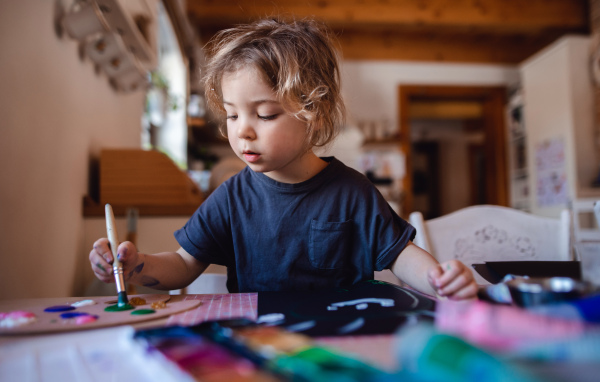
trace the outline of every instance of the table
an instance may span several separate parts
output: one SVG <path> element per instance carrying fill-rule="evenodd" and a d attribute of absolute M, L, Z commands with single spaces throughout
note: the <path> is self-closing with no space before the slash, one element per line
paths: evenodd
<path fill-rule="evenodd" d="M 252 320 L 256 320 L 258 297 L 256 293 L 240 294 L 206 295 L 191 295 L 183 296 L 184 299 L 198 300 L 202 302 L 198 307 L 172 316 L 168 318 L 166 325 L 194 325 L 207 320 L 225 319 L 239 317 L 244 317 Z M 350 354 L 385 371 L 395 371 L 400 367 L 395 348 L 399 343 L 399 337 L 392 335 L 364 335 L 362 336 L 322 337 L 313 339 L 316 344 L 334 348 Z M 595 381 L 597 376 L 600 372 L 600 364 L 586 363 L 530 365 L 530 370 L 543 380 L 564 381 Z M 511 307 L 502 305 L 486 305 L 489 309 L 487 315 L 499 317 L 511 313 Z M 554 330 L 577 330 L 577 325 L 571 325 L 567 327 L 556 325 Z M 515 326 L 511 329 L 504 325 L 503 333 L 513 330 L 517 331 L 520 325 Z M 523 313 L 524 311 L 514 307 L 514 313 Z M 539 333 L 548 338 L 554 333 Z M 535 333 L 530 333 L 531 338 L 536 337 Z M 543 332 L 544 324 L 539 329 Z M 456 317 L 459 322 L 462 318 Z M 451 313 L 445 310 L 441 312 Z M 442 302 L 441 307 L 445 306 Z"/>
<path fill-rule="evenodd" d="M 194 325 L 205 321 L 222 319 L 237 318 L 241 317 L 256 320 L 258 297 L 257 293 L 232 293 L 232 294 L 202 295 L 183 295 L 184 300 L 200 300 L 201 304 L 195 308 L 172 316 L 166 321 L 166 325 Z M 393 335 L 366 335 L 364 336 L 320 337 L 315 339 L 315 343 L 332 347 L 352 354 L 385 370 L 395 370 L 398 365 L 393 356 L 392 348 L 394 339 Z"/>
<path fill-rule="evenodd" d="M 71 380 L 81 381 L 108 380 L 116 382 L 134 381 L 149 382 L 158 380 L 165 381 L 181 381 L 184 376 L 173 377 L 168 366 L 159 362 L 148 362 L 146 351 L 134 346 L 133 341 L 129 340 L 136 329 L 148 329 L 176 325 L 193 325 L 209 320 L 218 320 L 243 317 L 252 320 L 256 319 L 258 296 L 255 292 L 211 295 L 172 295 L 173 301 L 199 301 L 200 305 L 188 310 L 155 320 L 129 325 L 59 334 L 0 336 L 0 380 L 36 381 L 40 380 L 61 382 Z M 398 337 L 391 335 L 365 335 L 361 336 L 323 337 L 313 339 L 315 343 L 348 353 L 385 371 L 396 371 L 400 365 L 394 350 L 398 345 Z M 537 371 L 544 377 L 552 376 L 554 381 L 593 381 L 600 372 L 600 364 L 549 365 Z"/>
<path fill-rule="evenodd" d="M 200 306 L 163 318 L 114 327 L 49 334 L 13 335 L 0 335 L 0 380 L 38 381 L 44 374 L 44 380 L 61 382 L 69 380 L 86 381 L 96 380 L 97 376 L 102 375 L 101 380 L 122 381 L 138 380 L 145 381 L 134 366 L 138 364 L 147 365 L 147 361 L 131 356 L 137 353 L 122 339 L 132 336 L 132 332 L 139 329 L 148 329 L 176 325 L 194 325 L 205 321 L 238 318 L 256 319 L 258 297 L 257 293 L 210 294 L 171 295 L 172 301 L 200 301 Z M 349 353 L 383 370 L 395 370 L 398 366 L 392 351 L 394 337 L 390 335 L 370 335 L 364 336 L 324 337 L 315 339 L 316 344 L 326 346 Z M 62 299 L 35 299 L 45 306 L 58 304 Z M 162 370 L 148 369 L 148 381 L 152 381 Z M 88 366 L 84 368 L 75 365 L 84 363 Z M 96 358 L 103 359 L 102 366 Z M 99 297 L 87 297 L 84 299 L 96 299 Z M 163 376 L 164 380 L 169 380 L 167 376 Z M 84 298 L 68 298 L 75 300 Z M 113 365 L 106 369 L 107 364 Z M 65 377 L 66 369 L 69 376 Z M 90 354 L 97 354 L 95 358 Z M 93 380 L 90 373 L 94 373 Z M 108 346 L 111 350 L 106 352 Z"/>

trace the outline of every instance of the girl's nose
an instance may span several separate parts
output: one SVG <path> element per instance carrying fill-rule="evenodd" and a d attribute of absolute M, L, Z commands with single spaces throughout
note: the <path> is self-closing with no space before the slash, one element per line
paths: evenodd
<path fill-rule="evenodd" d="M 254 140 L 256 137 L 256 133 L 251 123 L 251 122 L 246 119 L 240 121 L 239 127 L 237 132 L 238 138 L 246 140 Z"/>

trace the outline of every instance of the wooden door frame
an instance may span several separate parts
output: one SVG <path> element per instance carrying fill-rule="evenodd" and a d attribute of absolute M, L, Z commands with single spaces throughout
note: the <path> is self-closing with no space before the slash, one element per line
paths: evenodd
<path fill-rule="evenodd" d="M 398 89 L 398 123 L 400 142 L 400 147 L 406 158 L 406 173 L 403 180 L 402 216 L 407 217 L 412 211 L 413 204 L 412 181 L 411 145 L 410 117 L 409 110 L 411 100 L 471 100 L 481 102 L 483 114 L 486 152 L 490 153 L 490 160 L 486 160 L 486 198 L 490 204 L 508 206 L 508 179 L 506 157 L 506 135 L 505 120 L 506 88 L 499 86 L 442 86 L 420 85 L 400 85 Z"/>

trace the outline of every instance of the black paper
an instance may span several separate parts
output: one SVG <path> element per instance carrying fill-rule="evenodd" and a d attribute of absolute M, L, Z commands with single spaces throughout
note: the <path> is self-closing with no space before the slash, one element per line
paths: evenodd
<path fill-rule="evenodd" d="M 268 315 L 282 314 L 284 318 L 271 324 L 296 332 L 311 336 L 335 336 L 369 334 L 387 334 L 392 333 L 409 320 L 425 319 L 431 321 L 435 308 L 434 300 L 416 291 L 381 281 L 372 280 L 359 283 L 348 289 L 336 289 L 320 291 L 301 292 L 297 291 L 258 292 L 258 318 Z"/>

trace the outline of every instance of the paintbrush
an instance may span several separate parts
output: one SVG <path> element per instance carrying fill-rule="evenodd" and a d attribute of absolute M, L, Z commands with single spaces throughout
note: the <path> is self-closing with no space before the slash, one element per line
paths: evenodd
<path fill-rule="evenodd" d="M 106 204 L 105 209 L 107 232 L 109 242 L 113 257 L 113 269 L 118 295 L 118 300 L 117 307 L 123 307 L 128 304 L 128 300 L 123 275 L 123 269 L 117 255 L 117 250 L 119 243 L 117 237 L 115 220 L 112 208 L 110 204 Z"/>

